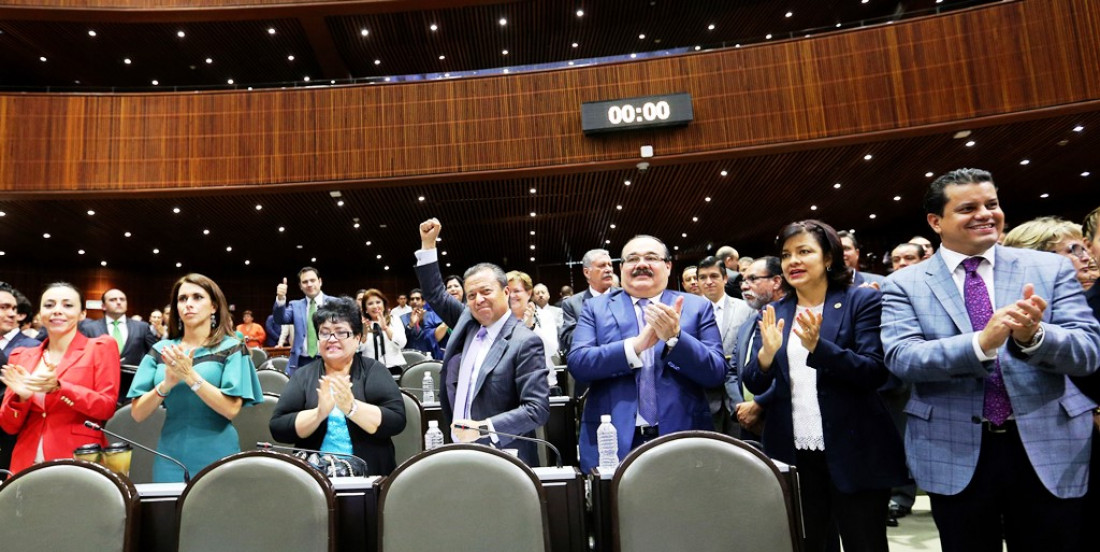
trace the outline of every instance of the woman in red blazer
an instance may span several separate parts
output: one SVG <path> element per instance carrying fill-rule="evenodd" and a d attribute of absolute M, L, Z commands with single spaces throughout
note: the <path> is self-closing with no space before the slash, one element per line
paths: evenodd
<path fill-rule="evenodd" d="M 84 427 L 84 421 L 90 420 L 101 424 L 114 414 L 119 391 L 120 370 L 119 349 L 117 342 L 109 336 L 88 339 L 77 331 L 77 324 L 84 316 L 82 294 L 69 283 L 55 283 L 47 287 L 41 296 L 39 316 L 48 332 L 48 339 L 38 347 L 20 349 L 11 355 L 9 363 L 0 370 L 0 380 L 7 385 L 0 411 L 0 429 L 17 436 L 12 456 L 11 469 L 16 472 L 42 461 L 72 457 L 73 450 L 87 443 L 107 444 L 103 434 Z"/>

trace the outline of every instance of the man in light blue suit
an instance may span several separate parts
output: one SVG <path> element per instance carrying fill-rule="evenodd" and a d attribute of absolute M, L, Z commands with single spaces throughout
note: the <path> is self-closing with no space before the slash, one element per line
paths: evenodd
<path fill-rule="evenodd" d="M 1008 248 L 996 245 L 1005 220 L 990 173 L 981 170 L 962 169 L 942 175 L 931 185 L 924 202 L 928 223 L 942 238 L 941 250 L 926 262 L 901 269 L 885 279 L 882 336 L 889 371 L 914 386 L 905 411 L 908 416 L 906 439 L 908 465 L 919 486 L 928 491 L 944 551 L 1002 550 L 1002 534 L 1010 550 L 1083 550 L 1079 526 L 1087 480 L 1094 404 L 1066 378 L 1094 373 L 1100 361 L 1100 326 L 1090 312 L 1071 266 L 1065 258 L 1049 253 Z"/>
<path fill-rule="evenodd" d="M 291 353 L 286 372 L 291 375 L 299 367 L 318 359 L 318 346 L 317 333 L 312 320 L 312 315 L 324 302 L 326 297 L 321 291 L 322 282 L 318 269 L 306 266 L 298 272 L 300 290 L 304 293 L 305 298 L 287 302 L 288 285 L 286 277 L 278 287 L 272 315 L 278 324 L 293 324 L 294 328 Z"/>
<path fill-rule="evenodd" d="M 671 261 L 666 245 L 651 236 L 637 236 L 625 244 L 622 253 L 622 287 L 586 301 L 573 335 L 567 365 L 570 372 L 578 382 L 589 382 L 590 386 L 581 420 L 580 439 L 580 467 L 585 474 L 598 464 L 596 432 L 601 415 L 610 415 L 618 436 L 618 455 L 621 460 L 634 448 L 657 436 L 685 430 L 714 430 L 705 390 L 722 384 L 727 368 L 722 351 L 721 338 L 710 302 L 704 298 L 667 290 Z"/>

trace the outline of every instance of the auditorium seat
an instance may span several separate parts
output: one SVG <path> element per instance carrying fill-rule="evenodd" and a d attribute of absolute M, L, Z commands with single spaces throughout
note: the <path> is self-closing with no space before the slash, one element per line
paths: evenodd
<path fill-rule="evenodd" d="M 379 552 L 420 552 L 430 550 L 476 550 L 480 552 L 517 552 L 550 550 L 545 493 L 532 470 L 514 457 L 486 446 L 459 444 L 446 446 L 420 454 L 399 467 L 381 483 L 378 507 Z"/>
<path fill-rule="evenodd" d="M 424 419 L 423 409 L 419 401 L 411 392 L 401 390 L 406 416 L 406 424 L 404 430 L 392 438 L 395 449 L 396 464 L 400 465 L 425 449 L 423 438 L 427 428 Z"/>
<path fill-rule="evenodd" d="M 179 552 L 206 552 L 220 550 L 239 552 L 331 552 L 335 550 L 336 499 L 331 483 L 320 473 L 301 460 L 281 453 L 253 450 L 232 455 L 206 467 L 188 484 L 179 499 Z"/>
<path fill-rule="evenodd" d="M 0 485 L 0 545 L 5 550 L 15 551 L 120 552 L 136 549 L 136 532 L 139 497 L 132 482 L 97 464 L 64 459 L 45 462 L 29 467 Z"/>
<path fill-rule="evenodd" d="M 288 382 L 290 378 L 282 371 L 264 368 L 256 371 L 261 385 L 262 393 L 269 394 L 280 395 Z"/>
<path fill-rule="evenodd" d="M 257 369 L 267 369 L 279 371 L 285 373 L 290 359 L 286 357 L 274 357 L 269 359 L 261 365 L 257 365 Z"/>
<path fill-rule="evenodd" d="M 265 393 L 263 403 L 250 406 L 242 407 L 232 422 L 238 433 L 241 451 L 255 450 L 257 442 L 266 442 L 277 443 L 272 437 L 269 424 L 279 397 L 276 395 Z M 289 446 L 293 443 L 280 443 Z"/>
<path fill-rule="evenodd" d="M 431 358 L 419 351 L 410 349 L 401 350 L 405 361 L 405 366 L 411 366 L 417 363 L 425 361 Z"/>
<path fill-rule="evenodd" d="M 132 417 L 130 404 L 126 404 L 117 410 L 104 426 L 107 430 L 121 435 L 148 447 L 156 450 L 164 423 L 166 413 L 166 409 L 162 407 L 155 408 L 148 418 L 139 424 Z M 151 453 L 134 447 L 131 459 L 131 467 L 129 478 L 133 483 L 153 483 L 153 465 L 156 457 Z M 116 440 L 108 436 L 109 441 Z"/>
<path fill-rule="evenodd" d="M 728 551 L 734 545 L 737 549 L 778 551 L 799 549 L 801 545 L 801 520 L 796 499 L 797 493 L 773 462 L 756 449 L 728 436 L 712 432 L 690 431 L 663 436 L 632 451 L 617 469 L 611 484 L 612 522 L 616 550 L 627 552 L 662 551 L 684 549 L 688 542 L 692 552 Z"/>
<path fill-rule="evenodd" d="M 419 401 L 423 402 L 423 394 L 421 388 L 425 372 L 432 372 L 435 393 L 437 402 L 443 386 L 440 380 L 441 363 L 433 360 L 428 360 L 408 367 L 402 374 L 399 382 L 399 386 L 413 394 Z"/>
<path fill-rule="evenodd" d="M 268 359 L 268 355 L 263 349 L 259 348 L 250 348 L 249 350 L 254 366 L 258 367 L 264 364 Z"/>

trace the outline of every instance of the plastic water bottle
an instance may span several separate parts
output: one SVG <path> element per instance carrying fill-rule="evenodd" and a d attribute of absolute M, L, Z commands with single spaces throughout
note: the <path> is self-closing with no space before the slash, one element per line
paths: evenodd
<path fill-rule="evenodd" d="M 439 428 L 438 421 L 434 420 L 429 420 L 428 424 L 429 428 L 425 434 L 425 450 L 428 451 L 438 448 L 444 444 L 444 436 L 442 432 Z"/>
<path fill-rule="evenodd" d="M 421 387 L 422 391 L 423 402 L 426 403 L 435 402 L 436 400 L 434 388 L 434 381 L 430 372 L 426 371 L 423 378 Z"/>
<path fill-rule="evenodd" d="M 601 423 L 597 430 L 597 437 L 599 460 L 599 468 L 611 470 L 616 468 L 619 464 L 618 453 L 617 431 L 612 424 L 610 415 L 601 415 Z"/>

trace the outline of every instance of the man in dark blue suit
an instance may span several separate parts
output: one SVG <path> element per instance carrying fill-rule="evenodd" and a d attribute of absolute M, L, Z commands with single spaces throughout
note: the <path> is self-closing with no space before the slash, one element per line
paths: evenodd
<path fill-rule="evenodd" d="M 41 342 L 24 334 L 20 331 L 22 322 L 28 314 L 18 312 L 20 299 L 26 300 L 20 293 L 5 282 L 0 282 L 0 366 L 5 365 L 11 353 L 17 348 L 38 346 Z M 0 469 L 6 469 L 10 466 L 11 452 L 15 442 L 15 437 L 0 430 Z M 7 387 L 0 381 L 0 397 Z"/>
<path fill-rule="evenodd" d="M 535 437 L 535 430 L 549 419 L 549 393 L 547 367 L 541 338 L 522 324 L 510 311 L 506 275 L 497 265 L 482 263 L 469 268 L 463 276 L 467 306 L 446 293 L 437 258 L 436 240 L 441 229 L 439 221 L 433 218 L 420 225 L 422 247 L 416 254 L 418 261 L 416 272 L 424 293 L 443 321 L 453 329 L 442 364 L 440 401 L 444 424 L 457 424 L 489 430 L 489 436 L 484 438 L 479 430 L 452 427 L 452 436 L 457 442 L 491 441 L 500 448 L 517 448 L 520 459 L 532 466 L 538 465 L 537 451 L 533 443 L 493 434 L 497 432 Z"/>
<path fill-rule="evenodd" d="M 422 290 L 418 289 L 412 289 L 409 295 L 409 304 L 411 311 L 400 316 L 407 340 L 406 348 L 422 352 L 437 360 L 443 359 L 443 352 L 435 335 L 435 330 L 443 321 L 436 313 L 431 305 L 425 303 Z"/>
<path fill-rule="evenodd" d="M 580 448 L 582 471 L 587 472 L 598 464 L 596 433 L 602 415 L 609 414 L 618 434 L 618 455 L 621 460 L 635 447 L 657 436 L 685 430 L 713 430 L 713 423 L 704 389 L 722 384 L 727 368 L 722 352 L 720 335 L 710 302 L 700 297 L 667 290 L 671 261 L 666 245 L 652 236 L 637 236 L 625 244 L 622 253 L 622 287 L 586 302 L 575 330 L 567 364 L 576 381 L 590 383 L 581 423 Z"/>
<path fill-rule="evenodd" d="M 286 277 L 277 287 L 276 300 L 273 309 L 273 317 L 278 324 L 293 324 L 294 328 L 292 349 L 286 372 L 291 375 L 297 368 L 319 358 L 317 333 L 311 317 L 323 304 L 327 297 L 321 292 L 322 282 L 318 269 L 311 267 L 303 267 L 298 273 L 300 289 L 306 297 L 287 303 L 288 286 Z"/>
<path fill-rule="evenodd" d="M 121 364 L 128 365 L 136 367 L 159 339 L 148 323 L 132 320 L 127 316 L 128 304 L 127 297 L 121 290 L 112 288 L 103 293 L 101 301 L 105 315 L 102 319 L 86 319 L 79 324 L 79 332 L 89 338 L 105 335 L 111 336 L 118 342 Z"/>

